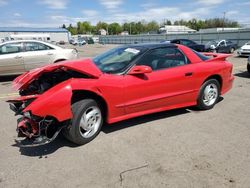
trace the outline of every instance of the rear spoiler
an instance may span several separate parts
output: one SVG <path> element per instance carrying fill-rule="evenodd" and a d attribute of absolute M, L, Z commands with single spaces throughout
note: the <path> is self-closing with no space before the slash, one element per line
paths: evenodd
<path fill-rule="evenodd" d="M 206 62 L 215 61 L 225 61 L 226 59 L 227 58 L 233 55 L 231 54 L 217 53 L 212 53 L 204 52 L 206 53 L 201 53 L 206 56 L 210 56 L 213 58 L 206 60 Z"/>

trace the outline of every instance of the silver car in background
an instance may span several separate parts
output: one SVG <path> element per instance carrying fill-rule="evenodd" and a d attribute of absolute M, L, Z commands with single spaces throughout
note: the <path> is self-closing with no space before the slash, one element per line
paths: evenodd
<path fill-rule="evenodd" d="M 45 65 L 54 63 L 65 60 L 76 59 L 78 58 L 78 52 L 74 49 L 65 49 L 55 45 L 41 41 L 31 40 L 20 40 L 18 41 L 11 41 L 5 42 L 0 44 L 0 76 L 20 74 L 29 70 L 40 67 Z"/>
<path fill-rule="evenodd" d="M 247 56 L 247 58 L 250 54 L 250 41 L 248 42 L 242 46 L 242 47 L 238 49 L 237 54 L 240 56 Z"/>

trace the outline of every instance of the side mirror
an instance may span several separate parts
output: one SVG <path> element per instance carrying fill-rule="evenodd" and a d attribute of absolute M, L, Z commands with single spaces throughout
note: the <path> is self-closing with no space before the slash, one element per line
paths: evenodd
<path fill-rule="evenodd" d="M 134 66 L 128 73 L 128 75 L 137 75 L 141 74 L 150 73 L 152 72 L 152 68 L 148 66 L 142 65 L 136 65 L 138 66 Z"/>

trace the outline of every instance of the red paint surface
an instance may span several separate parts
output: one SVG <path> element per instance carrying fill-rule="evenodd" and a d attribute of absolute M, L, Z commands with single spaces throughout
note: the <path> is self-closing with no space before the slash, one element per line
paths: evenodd
<path fill-rule="evenodd" d="M 96 79 L 73 78 L 65 81 L 55 86 L 44 93 L 35 97 L 37 97 L 24 111 L 30 110 L 32 114 L 43 117 L 48 116 L 52 116 L 58 119 L 58 121 L 63 121 L 72 118 L 71 105 L 71 99 L 73 91 L 89 91 L 103 98 L 107 105 L 107 122 L 112 123 L 130 118 L 155 112 L 187 106 L 196 105 L 199 89 L 206 79 L 215 75 L 220 76 L 222 80 L 222 84 L 221 93 L 223 94 L 231 89 L 234 78 L 232 74 L 232 64 L 225 61 L 227 55 L 219 54 L 212 60 L 204 62 L 191 50 L 185 46 L 177 45 L 187 57 L 191 63 L 187 65 L 160 70 L 138 75 L 118 75 L 104 74 L 89 60 L 81 60 L 47 66 L 43 68 L 34 70 L 19 77 L 13 82 L 20 88 L 27 86 L 30 81 L 37 77 L 44 71 L 51 71 L 59 67 L 66 67 L 89 75 Z M 192 73 L 192 76 L 186 76 L 187 73 Z"/>

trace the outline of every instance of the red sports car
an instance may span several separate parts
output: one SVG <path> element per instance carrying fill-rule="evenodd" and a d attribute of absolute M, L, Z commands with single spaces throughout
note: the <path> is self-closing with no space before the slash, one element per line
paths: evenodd
<path fill-rule="evenodd" d="M 201 109 L 205 110 L 213 108 L 219 97 L 231 89 L 234 78 L 232 74 L 232 64 L 225 60 L 230 55 L 222 54 L 212 54 L 210 53 L 202 54 L 182 45 L 160 43 L 162 44 L 140 44 L 118 47 L 91 59 L 73 60 L 46 66 L 25 73 L 14 80 L 14 87 L 19 90 L 20 97 L 9 101 L 10 107 L 16 114 L 22 116 L 18 120 L 17 130 L 20 137 L 27 137 L 25 142 L 21 141 L 22 145 L 34 146 L 44 144 L 53 141 L 61 130 L 67 139 L 77 144 L 81 145 L 89 142 L 97 136 L 104 122 L 108 124 L 147 114 L 178 108 L 197 105 Z"/>

